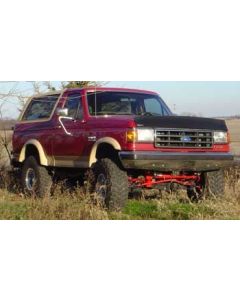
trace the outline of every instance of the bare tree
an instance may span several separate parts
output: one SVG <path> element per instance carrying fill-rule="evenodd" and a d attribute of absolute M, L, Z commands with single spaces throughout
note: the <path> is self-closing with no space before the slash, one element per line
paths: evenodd
<path fill-rule="evenodd" d="M 9 121 L 4 113 L 7 104 L 11 104 L 15 106 L 20 106 L 19 111 L 26 101 L 27 97 L 19 87 L 19 82 L 2 82 L 2 88 L 0 88 L 0 167 L 2 168 L 10 165 L 11 155 L 11 140 L 12 136 L 11 127 L 14 124 L 13 121 Z"/>
<path fill-rule="evenodd" d="M 103 84 L 99 82 L 99 83 L 95 81 L 68 81 L 66 82 L 62 82 L 62 86 L 65 88 L 80 88 L 90 86 L 102 85 Z"/>
<path fill-rule="evenodd" d="M 0 121 L 1 119 L 0 128 L 0 169 L 2 169 L 9 165 L 10 165 L 11 155 L 11 134 L 10 136 L 9 131 L 6 127 L 5 122 L 3 115 L 4 104 L 5 105 L 8 98 L 14 95 L 15 97 L 15 91 L 12 89 L 6 93 L 1 93 L 0 96 Z"/>
<path fill-rule="evenodd" d="M 0 134 L 0 151 L 1 151 L 0 155 L 0 159 L 3 159 L 2 155 L 3 157 L 4 155 L 3 151 L 4 149 L 8 157 L 10 162 L 11 158 L 11 152 L 10 147 L 11 137 L 9 133 L 8 135 L 9 130 L 6 128 L 5 123 L 3 120 L 2 109 L 2 105 L 4 104 L 1 104 L 0 107 L 0 117 L 2 121 L 1 123 Z"/>

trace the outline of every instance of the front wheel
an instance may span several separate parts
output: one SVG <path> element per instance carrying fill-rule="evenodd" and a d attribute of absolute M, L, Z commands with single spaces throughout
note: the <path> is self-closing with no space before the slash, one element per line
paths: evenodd
<path fill-rule="evenodd" d="M 41 166 L 40 166 L 35 157 L 31 156 L 25 160 L 25 161 L 22 168 L 21 177 L 21 185 L 24 193 L 28 195 L 36 196 L 42 198 L 50 195 L 50 192 L 52 184 L 52 179 L 48 172 L 48 171 L 45 167 Z"/>
<path fill-rule="evenodd" d="M 91 195 L 91 198 L 96 202 L 110 210 L 118 211 L 123 208 L 128 198 L 128 178 L 127 173 L 122 170 L 111 160 L 106 158 L 100 160 L 95 163 L 90 171 L 88 179 L 88 191 Z"/>
<path fill-rule="evenodd" d="M 223 196 L 225 191 L 225 178 L 223 169 L 218 171 L 203 173 L 201 176 L 201 181 L 199 186 L 195 187 L 189 187 L 187 190 L 188 197 L 193 201 L 197 202 L 203 198 L 218 197 Z"/>

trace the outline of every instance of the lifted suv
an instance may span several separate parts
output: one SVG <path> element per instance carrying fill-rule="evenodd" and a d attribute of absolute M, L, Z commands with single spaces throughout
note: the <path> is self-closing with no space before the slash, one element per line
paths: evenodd
<path fill-rule="evenodd" d="M 126 202 L 129 192 L 137 188 L 151 189 L 172 188 L 177 184 L 186 187 L 189 196 L 193 201 L 211 193 L 215 195 L 222 195 L 224 191 L 224 177 L 222 169 L 232 164 L 233 157 L 229 152 L 229 134 L 224 121 L 215 119 L 175 116 L 157 93 L 146 91 L 109 88 L 85 88 L 83 89 L 66 89 L 62 91 L 33 97 L 26 106 L 15 128 L 13 138 L 13 157 L 12 162 L 15 167 L 21 168 L 22 185 L 25 192 L 43 197 L 50 192 L 53 176 L 77 177 L 87 172 L 89 177 L 88 188 L 93 198 L 111 209 L 120 209 Z"/>

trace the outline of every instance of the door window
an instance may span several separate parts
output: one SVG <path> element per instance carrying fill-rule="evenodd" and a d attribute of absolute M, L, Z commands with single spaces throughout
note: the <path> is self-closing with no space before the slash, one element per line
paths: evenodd
<path fill-rule="evenodd" d="M 68 110 L 68 116 L 73 118 L 74 119 L 82 119 L 83 117 L 83 112 L 81 96 L 79 93 L 76 93 L 68 95 L 64 108 L 67 108 Z"/>

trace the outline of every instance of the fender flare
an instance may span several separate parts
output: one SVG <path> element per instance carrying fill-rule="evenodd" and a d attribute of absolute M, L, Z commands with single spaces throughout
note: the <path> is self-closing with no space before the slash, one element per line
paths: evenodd
<path fill-rule="evenodd" d="M 38 151 L 40 160 L 40 164 L 44 166 L 48 166 L 48 160 L 43 148 L 39 141 L 34 139 L 32 139 L 25 143 L 20 153 L 19 160 L 19 162 L 23 162 L 26 158 L 26 150 L 28 145 L 32 145 L 35 146 Z"/>
<path fill-rule="evenodd" d="M 111 145 L 114 149 L 120 151 L 121 149 L 121 147 L 119 143 L 116 139 L 109 137 L 105 137 L 100 139 L 93 145 L 90 155 L 89 160 L 89 167 L 90 167 L 97 161 L 96 156 L 97 150 L 99 145 L 103 144 L 103 143 Z"/>

